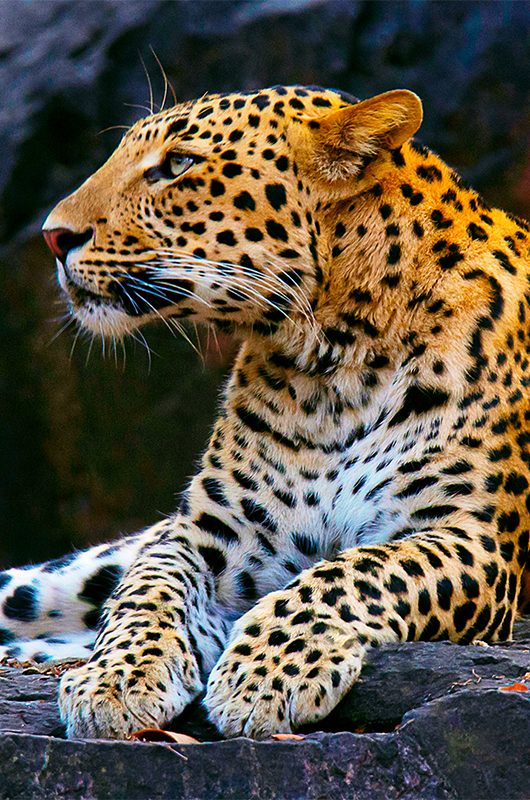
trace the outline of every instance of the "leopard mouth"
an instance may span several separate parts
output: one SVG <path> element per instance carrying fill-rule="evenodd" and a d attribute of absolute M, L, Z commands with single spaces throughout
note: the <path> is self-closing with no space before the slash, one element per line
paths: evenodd
<path fill-rule="evenodd" d="M 192 280 L 182 279 L 173 282 L 170 288 L 155 281 L 147 270 L 143 273 L 145 279 L 139 282 L 134 276 L 122 275 L 119 279 L 113 278 L 105 287 L 105 294 L 91 290 L 75 276 L 71 272 L 66 265 L 61 264 L 59 274 L 60 284 L 67 295 L 75 310 L 92 309 L 99 307 L 119 311 L 130 317 L 138 317 L 150 315 L 158 312 L 162 309 L 177 305 L 186 299 L 188 293 L 193 286 Z"/>
<path fill-rule="evenodd" d="M 76 307 L 83 307 L 89 304 L 94 305 L 116 305 L 111 299 L 100 294 L 95 293 L 79 285 L 67 277 L 66 282 L 67 293 L 69 298 Z"/>
<path fill-rule="evenodd" d="M 114 296 L 94 291 L 81 283 L 77 275 L 72 275 L 64 265 L 58 264 L 58 277 L 61 288 L 67 300 L 69 311 L 81 328 L 104 339 L 108 337 L 121 339 L 125 335 L 130 333 L 140 324 L 137 319 L 133 320 L 124 307 L 123 303 Z"/>
<path fill-rule="evenodd" d="M 72 306 L 76 310 L 80 310 L 89 306 L 93 308 L 99 306 L 115 306 L 116 304 L 112 298 L 93 291 L 74 277 L 66 265 L 58 261 L 58 276 L 60 285 Z"/>

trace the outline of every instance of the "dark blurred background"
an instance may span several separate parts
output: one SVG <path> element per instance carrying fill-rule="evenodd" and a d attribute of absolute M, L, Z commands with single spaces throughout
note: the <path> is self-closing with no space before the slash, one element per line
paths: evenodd
<path fill-rule="evenodd" d="M 203 339 L 207 367 L 185 341 L 173 339 L 166 329 L 148 329 L 145 335 L 154 352 L 150 369 L 145 349 L 129 342 L 125 369 L 122 354 L 102 356 L 99 342 L 92 349 L 69 328 L 55 339 L 64 312 L 54 280 L 52 260 L 41 241 L 38 228 L 51 207 L 102 163 L 120 139 L 120 130 L 100 131 L 137 120 L 149 98 L 144 60 L 158 101 L 163 97 L 164 83 L 152 51 L 159 57 L 180 101 L 214 90 L 250 89 L 277 83 L 312 83 L 344 89 L 361 98 L 393 88 L 411 88 L 424 99 L 426 115 L 421 137 L 485 194 L 490 202 L 530 217 L 530 4 L 522 0 L 511 2 L 328 0 L 225 0 L 180 2 L 128 0 L 0 1 L 0 263 L 1 507 L 0 564 L 9 565 L 38 560 L 139 527 L 173 510 L 176 496 L 205 443 L 215 411 L 218 388 L 231 353 L 225 341 L 223 358 Z"/>

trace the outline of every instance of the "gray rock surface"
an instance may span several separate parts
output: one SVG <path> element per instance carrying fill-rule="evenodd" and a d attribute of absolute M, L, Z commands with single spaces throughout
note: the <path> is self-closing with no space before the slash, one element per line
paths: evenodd
<path fill-rule="evenodd" d="M 254 742 L 243 738 L 227 741 L 210 741 L 215 737 L 198 704 L 169 727 L 198 737 L 204 744 L 188 745 L 131 742 L 65 741 L 55 702 L 57 678 L 32 669 L 0 667 L 0 797 L 4 800 L 61 798 L 87 800 L 125 798 L 132 800 L 249 800 L 347 800 L 527 800 L 530 783 L 530 692 L 502 689 L 521 681 L 530 669 L 530 620 L 519 622 L 514 642 L 483 647 L 454 645 L 446 642 L 402 644 L 371 652 L 358 684 L 317 731 L 306 730 L 304 740 Z M 530 675 L 521 686 L 530 686 Z"/>

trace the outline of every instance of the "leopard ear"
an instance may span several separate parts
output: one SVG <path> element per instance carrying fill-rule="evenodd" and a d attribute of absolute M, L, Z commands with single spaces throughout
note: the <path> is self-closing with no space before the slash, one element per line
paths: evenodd
<path fill-rule="evenodd" d="M 318 119 L 318 127 L 310 124 L 314 139 L 316 166 L 321 175 L 331 180 L 351 177 L 358 174 L 367 161 L 384 149 L 392 149 L 398 147 L 415 134 L 421 125 L 423 113 L 421 101 L 417 95 L 407 90 L 393 90 L 347 107 L 327 116 Z"/>

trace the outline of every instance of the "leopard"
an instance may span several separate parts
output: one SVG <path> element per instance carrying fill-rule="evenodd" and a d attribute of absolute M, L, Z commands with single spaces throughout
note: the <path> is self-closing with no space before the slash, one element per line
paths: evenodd
<path fill-rule="evenodd" d="M 131 126 L 108 161 L 50 213 L 43 229 L 71 315 L 82 328 L 105 339 L 123 339 L 150 322 L 201 322 L 241 339 L 207 449 L 174 514 L 135 535 L 38 565 L 9 569 L 0 574 L 0 655 L 25 660 L 81 659 L 61 678 L 59 704 L 69 738 L 126 738 L 137 728 L 164 725 L 200 696 L 210 719 L 223 736 L 262 739 L 320 723 L 357 681 L 370 648 L 408 641 L 494 642 L 511 638 L 514 619 L 528 601 L 530 413 L 530 294 L 529 223 L 491 206 L 437 155 L 414 138 L 422 123 L 423 105 L 415 93 L 401 88 L 362 100 L 335 89 L 298 85 L 209 95 L 149 115 Z"/>

